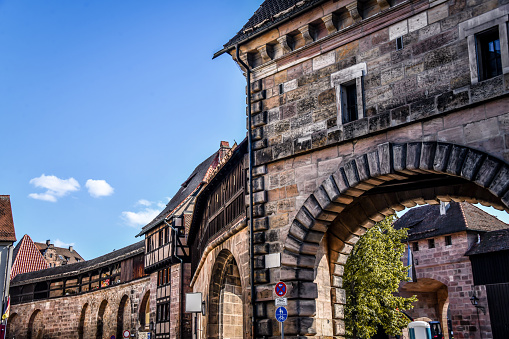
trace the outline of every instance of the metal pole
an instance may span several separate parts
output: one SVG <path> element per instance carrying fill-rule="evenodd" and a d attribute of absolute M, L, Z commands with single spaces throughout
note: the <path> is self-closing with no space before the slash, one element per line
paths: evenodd
<path fill-rule="evenodd" d="M 477 306 L 476 308 L 478 320 L 479 330 L 480 335 L 480 339 L 483 339 L 482 334 L 482 332 L 480 322 L 479 313 L 479 309 Z"/>
<path fill-rule="evenodd" d="M 284 322 L 281 322 L 281 338 L 284 339 Z"/>
<path fill-rule="evenodd" d="M 247 85 L 248 118 L 248 140 L 249 162 L 249 214 L 250 244 L 250 283 L 251 287 L 252 325 L 252 338 L 256 338 L 255 313 L 256 310 L 255 303 L 254 268 L 254 232 L 253 193 L 253 163 L 252 140 L 251 93 L 251 77 L 250 79 L 251 72 L 248 65 L 243 62 L 240 57 L 239 45 L 236 45 L 236 60 L 246 69 Z"/>

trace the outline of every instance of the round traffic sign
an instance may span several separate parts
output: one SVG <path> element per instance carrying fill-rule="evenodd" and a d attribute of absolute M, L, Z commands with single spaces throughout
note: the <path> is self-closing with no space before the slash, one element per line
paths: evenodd
<path fill-rule="evenodd" d="M 130 336 L 130 332 L 129 330 L 125 330 L 124 332 L 123 330 L 123 337 L 125 338 L 129 338 Z"/>
<path fill-rule="evenodd" d="M 288 315 L 287 309 L 284 307 L 280 307 L 276 309 L 275 315 L 278 322 L 283 322 L 287 319 Z"/>
<path fill-rule="evenodd" d="M 275 286 L 275 292 L 277 296 L 282 297 L 286 294 L 287 290 L 287 287 L 285 283 L 283 282 L 278 282 Z"/>

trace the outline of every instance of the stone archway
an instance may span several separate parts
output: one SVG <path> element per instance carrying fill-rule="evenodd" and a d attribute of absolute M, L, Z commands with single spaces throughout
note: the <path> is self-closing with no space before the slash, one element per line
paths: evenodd
<path fill-rule="evenodd" d="M 96 338 L 97 339 L 102 339 L 103 337 L 104 323 L 104 317 L 106 309 L 106 308 L 108 304 L 107 300 L 103 300 L 100 305 L 97 316 Z"/>
<path fill-rule="evenodd" d="M 140 304 L 139 315 L 139 319 L 141 330 L 148 330 L 150 322 L 150 290 L 147 290 L 143 296 L 142 300 Z"/>
<path fill-rule="evenodd" d="M 216 259 L 212 272 L 211 280 L 209 288 L 209 302 L 208 331 L 207 338 L 224 338 L 239 339 L 243 338 L 244 329 L 243 328 L 243 305 L 241 280 L 237 263 L 232 253 L 227 250 L 223 250 L 219 254 Z"/>
<path fill-rule="evenodd" d="M 30 317 L 28 324 L 27 333 L 27 338 L 30 339 L 42 339 L 44 334 L 44 330 L 43 317 L 42 311 L 40 309 L 36 309 L 32 314 Z"/>
<path fill-rule="evenodd" d="M 17 313 L 14 313 L 9 316 L 7 323 L 6 334 L 5 338 L 14 338 L 19 336 L 15 330 L 20 328 L 20 326 L 18 323 L 20 319 L 20 318 Z"/>
<path fill-rule="evenodd" d="M 128 329 L 126 325 L 126 321 L 127 323 L 129 319 L 128 317 L 129 311 L 128 303 L 129 299 L 127 295 L 124 295 L 121 299 L 119 303 L 118 311 L 117 316 L 117 322 L 116 335 L 117 339 L 122 337 L 122 333 L 124 329 Z"/>
<path fill-rule="evenodd" d="M 444 339 L 449 339 L 449 336 L 447 328 L 447 314 L 449 306 L 449 293 L 447 284 L 450 283 L 445 279 L 440 279 L 441 281 L 429 278 L 426 278 L 421 275 L 417 280 L 417 282 L 408 282 L 401 285 L 399 293 L 401 296 L 408 297 L 412 295 L 417 295 L 418 301 L 415 305 L 414 309 L 408 312 L 413 316 L 414 319 L 430 319 L 425 321 L 439 320 L 442 326 L 442 328 Z"/>
<path fill-rule="evenodd" d="M 87 318 L 86 316 L 89 309 L 89 307 L 88 303 L 85 303 L 83 306 L 80 316 L 79 320 L 78 331 L 78 337 L 79 339 L 83 339 L 85 337 L 85 333 L 87 328 L 88 323 L 87 322 Z"/>
<path fill-rule="evenodd" d="M 344 335 L 343 308 L 345 297 L 342 285 L 343 267 L 353 246 L 362 234 L 376 222 L 393 213 L 418 204 L 436 204 L 440 201 L 461 201 L 478 202 L 508 211 L 509 195 L 509 167 L 506 163 L 487 154 L 467 147 L 442 142 L 411 142 L 402 144 L 388 143 L 380 144 L 373 150 L 344 163 L 307 198 L 290 226 L 281 256 L 281 280 L 289 282 L 291 292 L 289 304 L 290 312 L 288 322 L 294 333 L 287 334 L 315 335 L 316 299 L 318 295 L 315 265 L 315 257 L 325 234 L 328 234 L 328 249 L 331 278 L 331 294 L 333 314 L 333 331 L 336 336 Z"/>

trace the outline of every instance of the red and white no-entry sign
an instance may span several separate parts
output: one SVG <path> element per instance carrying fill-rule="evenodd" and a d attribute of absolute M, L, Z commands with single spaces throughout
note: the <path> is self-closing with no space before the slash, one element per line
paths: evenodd
<path fill-rule="evenodd" d="M 130 332 L 129 330 L 125 330 L 124 332 L 123 330 L 123 338 L 129 338 L 130 336 Z"/>
<path fill-rule="evenodd" d="M 287 287 L 285 283 L 283 282 L 278 282 L 275 286 L 275 292 L 277 296 L 282 297 L 286 294 L 287 290 Z"/>

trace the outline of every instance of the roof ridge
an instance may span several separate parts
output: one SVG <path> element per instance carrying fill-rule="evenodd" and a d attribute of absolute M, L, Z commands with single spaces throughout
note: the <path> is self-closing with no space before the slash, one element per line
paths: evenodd
<path fill-rule="evenodd" d="M 466 217 L 465 212 L 463 208 L 463 202 L 462 202 L 458 203 L 458 204 L 460 208 L 461 214 L 462 214 L 466 229 L 469 229 L 469 224 Z"/>

